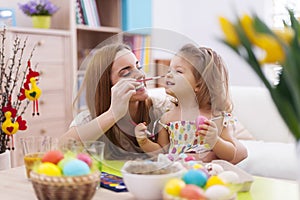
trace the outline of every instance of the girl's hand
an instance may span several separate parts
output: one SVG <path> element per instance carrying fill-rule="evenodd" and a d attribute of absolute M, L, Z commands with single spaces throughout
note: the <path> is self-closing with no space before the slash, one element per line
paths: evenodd
<path fill-rule="evenodd" d="M 141 84 L 137 82 L 136 83 L 136 79 L 130 78 L 123 78 L 118 81 L 111 89 L 111 102 L 110 109 L 112 112 L 116 121 L 117 121 L 123 117 L 124 117 L 128 110 L 129 105 L 129 101 L 132 95 L 134 95 L 136 92 L 135 88 Z"/>
<path fill-rule="evenodd" d="M 197 133 L 196 131 L 196 136 L 202 136 L 204 139 L 204 143 L 209 145 L 211 150 L 214 147 L 217 142 L 219 138 L 218 133 L 218 129 L 216 125 L 213 121 L 209 120 L 205 120 L 204 123 L 205 124 L 199 125 L 199 129 L 200 129 Z"/>
<path fill-rule="evenodd" d="M 136 136 L 137 140 L 141 140 L 145 138 L 147 138 L 146 129 L 147 131 L 147 126 L 143 123 L 138 123 L 140 124 L 136 125 L 135 130 L 135 138 Z"/>
<path fill-rule="evenodd" d="M 146 123 L 139 123 L 135 128 L 135 136 L 137 140 L 140 145 L 144 144 L 146 140 L 147 141 L 148 140 L 146 130 L 147 132 L 147 128 L 145 124 Z"/>

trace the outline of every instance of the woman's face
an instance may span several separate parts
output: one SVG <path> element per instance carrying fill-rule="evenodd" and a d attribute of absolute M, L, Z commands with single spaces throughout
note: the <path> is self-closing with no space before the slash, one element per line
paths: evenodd
<path fill-rule="evenodd" d="M 187 61 L 179 56 L 174 56 L 171 61 L 170 65 L 169 70 L 166 76 L 166 84 L 165 82 L 166 92 L 169 94 L 176 97 L 179 97 L 179 95 L 183 95 L 187 92 L 194 92 L 194 91 L 196 87 L 196 82 L 195 78 L 193 74 L 193 66 Z"/>
<path fill-rule="evenodd" d="M 126 49 L 123 49 L 117 53 L 111 70 L 111 81 L 114 86 L 120 79 L 125 78 L 143 79 L 145 76 L 144 72 L 141 66 L 140 68 L 139 62 L 134 54 L 130 51 Z M 135 101 L 137 100 L 142 101 L 149 97 L 143 83 L 141 83 L 141 87 L 137 90 L 136 94 L 131 97 L 131 101 Z"/>

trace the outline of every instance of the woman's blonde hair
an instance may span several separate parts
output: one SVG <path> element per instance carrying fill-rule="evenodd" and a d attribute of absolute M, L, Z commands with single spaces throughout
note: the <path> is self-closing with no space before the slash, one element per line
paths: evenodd
<path fill-rule="evenodd" d="M 105 112 L 109 109 L 111 102 L 111 87 L 112 89 L 111 74 L 112 67 L 117 53 L 120 51 L 125 49 L 131 51 L 131 48 L 127 45 L 120 43 L 114 43 L 112 44 L 106 45 L 99 49 L 97 49 L 91 52 L 86 62 L 87 67 L 83 83 L 79 92 L 80 94 L 84 89 L 86 93 L 85 100 L 86 98 L 86 104 L 93 119 Z M 151 103 L 151 100 L 145 100 L 147 101 L 140 102 L 136 116 L 136 120 L 139 122 L 145 122 L 149 123 L 150 119 L 149 114 L 149 107 Z M 105 134 L 109 140 L 118 146 L 122 148 L 117 135 L 123 132 L 116 124 L 105 133 Z M 131 140 L 135 143 L 137 143 L 135 138 L 125 134 Z"/>
<path fill-rule="evenodd" d="M 198 48 L 192 44 L 187 44 L 182 47 L 177 54 L 190 63 L 194 68 L 193 72 L 197 85 L 195 85 L 199 88 L 199 92 L 196 93 L 196 98 L 199 104 L 199 108 L 205 108 L 209 107 L 212 111 L 212 115 L 219 115 L 222 111 L 228 112 L 232 112 L 232 105 L 229 93 L 228 78 L 228 74 L 227 69 L 223 60 L 216 52 L 209 48 L 203 47 Z"/>

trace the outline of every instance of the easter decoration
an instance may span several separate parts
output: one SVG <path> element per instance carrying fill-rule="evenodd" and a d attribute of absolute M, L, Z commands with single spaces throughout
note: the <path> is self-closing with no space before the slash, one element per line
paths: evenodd
<path fill-rule="evenodd" d="M 32 115 L 34 116 L 35 114 L 39 115 L 38 106 L 38 100 L 41 95 L 41 89 L 37 86 L 37 82 L 39 74 L 39 72 L 31 70 L 31 64 L 30 60 L 28 60 L 27 65 L 29 71 L 26 77 L 26 80 L 23 86 L 23 88 L 21 88 L 21 96 L 19 96 L 20 101 L 21 100 L 23 100 L 26 98 L 31 101 L 33 101 L 33 111 Z"/>
<path fill-rule="evenodd" d="M 93 197 L 97 187 L 99 187 L 100 181 L 100 177 L 99 166 L 98 161 L 91 156 L 87 153 L 77 153 L 71 152 L 63 153 L 59 150 L 51 150 L 43 155 L 41 162 L 37 162 L 34 167 L 30 174 L 32 184 L 38 199 L 45 199 L 47 196 L 47 199 L 63 199 L 88 200 Z"/>
<path fill-rule="evenodd" d="M 35 46 L 27 58 L 29 65 L 23 67 L 23 60 L 26 54 L 26 46 L 27 38 L 23 42 L 17 35 L 13 41 L 11 51 L 8 58 L 6 54 L 7 50 L 5 50 L 6 32 L 5 28 L 0 31 L 0 72 L 0 121 L 0 154 L 5 152 L 7 150 L 14 150 L 14 136 L 18 131 L 27 129 L 26 120 L 24 120 L 22 116 L 23 116 L 28 106 L 30 99 L 23 98 L 23 86 L 29 89 L 28 96 L 40 97 L 41 91 L 37 86 L 34 79 L 31 83 L 27 81 L 31 81 L 27 78 L 33 75 L 32 74 L 36 77 L 38 76 L 38 72 L 32 73 L 32 70 L 30 66 L 30 60 L 32 59 Z"/>

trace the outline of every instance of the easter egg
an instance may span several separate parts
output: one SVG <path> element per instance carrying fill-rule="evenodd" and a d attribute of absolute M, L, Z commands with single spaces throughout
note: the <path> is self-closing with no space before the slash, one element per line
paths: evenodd
<path fill-rule="evenodd" d="M 197 159 L 193 156 L 190 155 L 184 158 L 184 160 L 185 162 L 194 161 Z"/>
<path fill-rule="evenodd" d="M 186 184 L 191 184 L 196 185 L 200 187 L 204 187 L 207 181 L 207 177 L 203 172 L 199 170 L 192 169 L 188 171 L 183 175 L 183 177 L 182 178 Z"/>
<path fill-rule="evenodd" d="M 65 164 L 63 170 L 63 174 L 66 176 L 77 176 L 86 175 L 90 173 L 90 169 L 88 165 L 84 162 L 80 160 L 76 159 L 73 159 Z"/>
<path fill-rule="evenodd" d="M 208 198 L 206 199 L 222 200 L 227 199 L 231 199 L 230 197 L 231 193 L 229 189 L 225 186 L 221 185 L 216 185 L 209 187 L 205 192 L 205 196 Z"/>
<path fill-rule="evenodd" d="M 77 159 L 81 160 L 88 164 L 88 165 L 90 168 L 92 164 L 92 160 L 90 156 L 84 153 L 80 153 L 77 155 Z"/>
<path fill-rule="evenodd" d="M 174 178 L 172 179 L 170 179 L 166 184 L 164 188 L 164 191 L 168 194 L 174 196 L 178 196 L 182 188 L 184 188 L 186 184 L 185 183 L 183 180 Z"/>
<path fill-rule="evenodd" d="M 62 152 L 58 150 L 54 150 L 50 151 L 44 154 L 44 156 L 42 158 L 42 162 L 49 162 L 55 164 L 56 164 L 61 160 L 65 157 L 64 156 Z"/>
<path fill-rule="evenodd" d="M 213 163 L 210 163 L 205 166 L 210 175 L 216 175 L 224 171 L 223 167 L 221 165 Z"/>
<path fill-rule="evenodd" d="M 205 194 L 202 188 L 198 187 L 195 185 L 186 185 L 185 187 L 181 189 L 179 196 L 186 199 L 204 200 L 206 199 Z"/>
<path fill-rule="evenodd" d="M 219 178 L 225 183 L 239 183 L 239 178 L 238 174 L 232 171 L 226 171 L 222 172 L 219 174 L 218 175 Z"/>
<path fill-rule="evenodd" d="M 196 119 L 196 123 L 195 126 L 196 124 L 196 129 L 199 130 L 200 130 L 199 125 L 205 124 L 204 123 L 204 121 L 208 119 L 204 116 L 199 115 Z"/>
<path fill-rule="evenodd" d="M 225 185 L 225 184 L 218 176 L 214 175 L 213 176 L 209 176 L 211 177 L 207 180 L 206 187 L 206 188 L 211 187 L 213 185 Z"/>
<path fill-rule="evenodd" d="M 39 165 L 37 169 L 37 173 L 42 174 L 49 176 L 60 176 L 62 175 L 61 172 L 60 168 L 56 165 L 52 163 L 48 162 L 44 162 Z"/>
<path fill-rule="evenodd" d="M 199 164 L 200 163 L 195 163 L 197 164 L 192 165 L 192 168 L 195 169 L 199 169 L 203 168 L 203 165 Z"/>
<path fill-rule="evenodd" d="M 66 163 L 70 161 L 76 159 L 72 157 L 65 157 L 64 159 L 60 160 L 57 164 L 58 168 L 59 167 L 62 171 Z"/>

